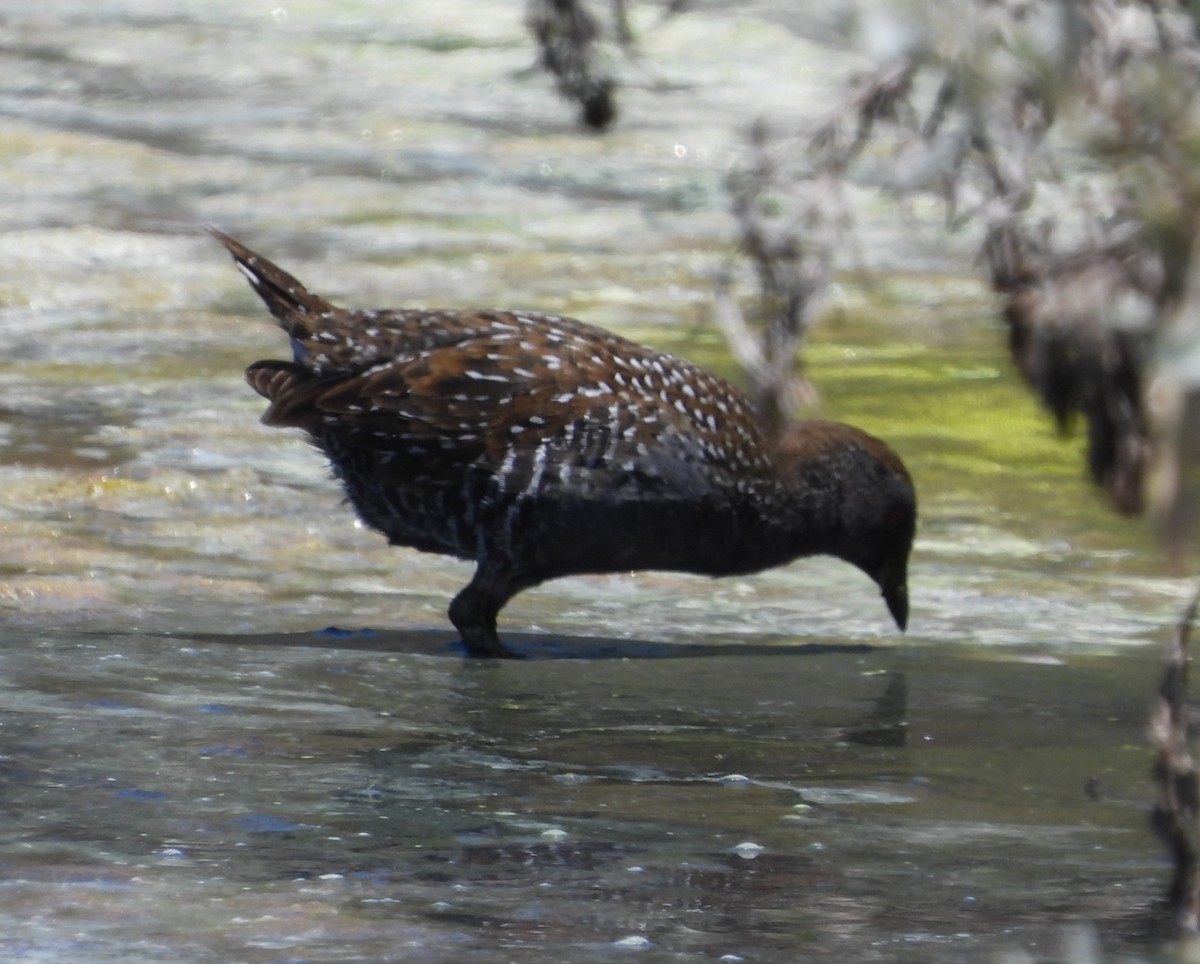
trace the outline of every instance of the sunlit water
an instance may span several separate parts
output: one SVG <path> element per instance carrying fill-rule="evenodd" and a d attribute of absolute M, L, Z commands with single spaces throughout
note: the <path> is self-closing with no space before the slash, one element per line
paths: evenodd
<path fill-rule="evenodd" d="M 1167 872 L 1146 826 L 1148 753 L 1142 737 L 1162 639 L 1188 588 L 1165 574 L 1141 523 L 1115 520 L 1081 479 L 1079 446 L 1062 444 L 1008 372 L 982 296 L 936 231 L 865 226 L 871 272 L 846 282 L 807 356 L 829 416 L 850 419 L 891 440 L 912 466 L 923 504 L 909 635 L 897 637 L 872 586 L 851 568 L 822 559 L 727 582 L 657 573 L 563 580 L 520 596 L 503 614 L 502 633 L 532 660 L 501 665 L 464 662 L 443 612 L 470 572 L 463 564 L 398 549 L 356 526 L 317 455 L 292 434 L 258 426 L 262 403 L 240 380 L 248 361 L 285 354 L 284 341 L 223 253 L 196 228 L 213 222 L 278 259 L 323 293 L 346 304 L 517 304 L 576 314 L 730 371 L 707 319 L 713 282 L 731 252 L 721 181 L 753 112 L 787 120 L 830 95 L 854 61 L 787 28 L 771 4 L 694 12 L 662 24 L 644 10 L 644 51 L 667 88 L 626 62 L 621 124 L 603 138 L 582 134 L 530 64 L 516 3 L 8 3 L 0 16 L 0 316 L 6 349 L 0 362 L 0 596 L 4 604 L 0 957 L 29 961 L 654 960 L 974 961 L 1008 949 L 1054 960 L 1088 923 L 1109 952 L 1152 957 L 1152 915 Z"/>

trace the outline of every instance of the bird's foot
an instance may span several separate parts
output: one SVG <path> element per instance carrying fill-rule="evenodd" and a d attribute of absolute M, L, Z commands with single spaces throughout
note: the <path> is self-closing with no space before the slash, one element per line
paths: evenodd
<path fill-rule="evenodd" d="M 467 650 L 467 656 L 471 658 L 522 660 L 528 657 L 498 642 L 485 648 L 472 645 L 465 640 L 463 640 Z"/>
<path fill-rule="evenodd" d="M 462 641 L 467 651 L 467 656 L 473 658 L 508 659 L 523 659 L 527 657 L 506 646 L 495 633 L 477 632 L 462 632 Z"/>

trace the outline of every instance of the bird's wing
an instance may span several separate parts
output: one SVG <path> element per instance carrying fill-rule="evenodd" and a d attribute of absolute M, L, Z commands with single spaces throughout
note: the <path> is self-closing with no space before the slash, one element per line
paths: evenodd
<path fill-rule="evenodd" d="M 271 425 L 298 425 L 314 432 L 321 424 L 359 435 L 373 447 L 411 454 L 413 462 L 435 456 L 439 465 L 475 463 L 511 473 L 516 481 L 537 479 L 543 494 L 560 482 L 576 490 L 584 478 L 599 485 L 635 479 L 652 487 L 691 491 L 745 465 L 758 445 L 753 416 L 745 399 L 722 380 L 688 364 L 570 320 L 495 311 L 454 314 L 406 311 L 353 314 L 323 344 L 330 348 L 318 358 L 314 348 L 299 363 L 259 362 L 246 372 L 252 386 L 273 402 L 263 419 Z M 348 344 L 373 341 L 370 366 L 346 365 Z M 343 372 L 331 371 L 331 359 L 339 359 Z"/>

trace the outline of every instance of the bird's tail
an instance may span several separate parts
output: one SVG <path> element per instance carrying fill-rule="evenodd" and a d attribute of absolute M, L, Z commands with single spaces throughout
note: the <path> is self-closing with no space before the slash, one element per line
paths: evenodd
<path fill-rule="evenodd" d="M 320 317 L 336 310 L 329 302 L 307 290 L 301 282 L 266 258 L 258 254 L 217 229 L 210 227 L 209 231 L 231 254 L 236 264 L 282 327 L 293 339 L 302 341 L 318 330 Z"/>

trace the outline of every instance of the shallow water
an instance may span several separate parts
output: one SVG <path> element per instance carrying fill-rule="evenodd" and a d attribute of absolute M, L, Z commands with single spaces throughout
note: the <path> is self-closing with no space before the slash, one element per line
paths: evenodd
<path fill-rule="evenodd" d="M 1052 951 L 1064 920 L 1099 920 L 1106 939 L 1120 947 L 1137 939 L 1161 872 L 1143 829 L 1145 752 L 1137 739 L 1150 679 L 1143 661 L 1124 656 L 1061 663 L 979 660 L 933 649 L 808 653 L 727 645 L 674 657 L 611 644 L 604 658 L 479 665 L 440 655 L 438 641 L 248 636 L 194 639 L 104 635 L 93 638 L 41 635 L 6 659 L 4 929 L 7 954 L 94 960 L 599 960 L 621 945 L 654 948 L 656 959 L 788 960 L 791 953 L 855 960 L 956 960 L 997 944 Z"/>
<path fill-rule="evenodd" d="M 240 379 L 245 364 L 286 350 L 238 272 L 198 227 L 213 222 L 277 259 L 329 297 L 349 304 L 505 304 L 570 312 L 731 372 L 706 315 L 731 234 L 720 187 L 750 105 L 786 121 L 828 96 L 854 60 L 786 23 L 787 4 L 711 5 L 643 31 L 648 59 L 673 83 L 659 90 L 630 63 L 620 125 L 602 138 L 580 133 L 542 79 L 518 76 L 531 61 L 513 4 L 112 2 L 8 3 L 0 18 L 0 212 L 0 526 L 4 535 L 0 839 L 0 956 L 26 961 L 649 960 L 979 960 L 1008 949 L 1049 961 L 1094 933 L 1110 954 L 1154 957 L 1153 909 L 1168 873 L 1146 828 L 1149 759 L 1143 734 L 1163 634 L 1189 588 L 1166 573 L 1141 523 L 1115 519 L 1082 480 L 1078 442 L 1063 444 L 1008 371 L 985 299 L 934 224 L 863 223 L 871 244 L 808 351 L 827 416 L 851 420 L 891 440 L 913 468 L 922 499 L 909 635 L 897 637 L 872 586 L 851 568 L 819 560 L 720 583 L 662 572 L 564 580 L 522 595 L 503 614 L 502 633 L 531 659 L 501 666 L 464 662 L 443 611 L 470 572 L 457 562 L 394 549 L 355 525 L 317 456 L 295 436 L 258 425 L 262 404 Z"/>

